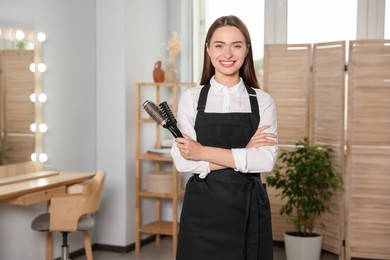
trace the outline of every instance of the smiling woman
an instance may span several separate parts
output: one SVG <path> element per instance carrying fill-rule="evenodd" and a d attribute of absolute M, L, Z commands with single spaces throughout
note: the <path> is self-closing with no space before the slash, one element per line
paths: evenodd
<path fill-rule="evenodd" d="M 194 36 L 194 57 L 193 65 L 194 71 L 193 73 L 195 81 L 200 77 L 201 69 L 203 62 L 203 44 L 206 32 L 210 26 L 218 17 L 226 15 L 234 15 L 240 18 L 246 24 L 251 35 L 253 55 L 256 73 L 259 81 L 262 81 L 262 64 L 264 49 L 264 10 L 265 0 L 241 0 L 238 6 L 236 0 L 194 0 Z"/>
<path fill-rule="evenodd" d="M 46 66 L 41 61 L 41 42 L 45 40 L 46 36 L 41 33 L 10 28 L 0 28 L 0 165 L 19 163 L 29 161 L 33 158 L 32 154 L 38 153 L 41 158 L 45 157 L 42 153 L 41 133 L 47 129 L 46 125 L 42 123 L 41 108 L 41 101 L 45 101 L 45 97 L 41 92 L 41 73 L 45 70 Z"/>

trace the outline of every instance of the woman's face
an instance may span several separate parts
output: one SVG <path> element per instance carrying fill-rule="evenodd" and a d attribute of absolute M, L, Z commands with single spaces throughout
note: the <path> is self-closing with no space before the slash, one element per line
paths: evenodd
<path fill-rule="evenodd" d="M 226 77 L 238 79 L 239 75 L 239 70 L 243 64 L 246 56 L 248 52 L 247 44 L 244 36 L 239 29 L 233 26 L 226 26 L 217 29 L 212 36 L 207 48 L 207 52 L 210 58 L 211 62 L 215 69 L 215 79 L 221 83 L 226 82 Z"/>

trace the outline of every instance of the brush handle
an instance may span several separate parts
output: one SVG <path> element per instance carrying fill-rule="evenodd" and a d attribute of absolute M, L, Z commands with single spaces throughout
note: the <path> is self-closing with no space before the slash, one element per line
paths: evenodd
<path fill-rule="evenodd" d="M 169 106 L 166 101 L 164 101 L 159 104 L 159 107 L 163 114 L 165 119 L 166 119 L 166 123 L 168 127 L 167 127 L 168 129 L 176 139 L 178 137 L 183 137 L 180 131 L 177 126 L 177 122 Z"/>

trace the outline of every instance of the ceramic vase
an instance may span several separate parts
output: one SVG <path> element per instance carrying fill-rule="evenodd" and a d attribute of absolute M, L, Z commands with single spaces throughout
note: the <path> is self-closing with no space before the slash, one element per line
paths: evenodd
<path fill-rule="evenodd" d="M 165 72 L 165 82 L 170 83 L 176 83 L 178 80 L 178 72 L 175 68 L 173 64 L 168 64 L 168 67 Z"/>
<path fill-rule="evenodd" d="M 159 83 L 164 82 L 165 78 L 165 74 L 163 69 L 162 68 L 162 60 L 161 62 L 160 60 L 156 62 L 154 66 L 153 75 L 154 82 Z"/>

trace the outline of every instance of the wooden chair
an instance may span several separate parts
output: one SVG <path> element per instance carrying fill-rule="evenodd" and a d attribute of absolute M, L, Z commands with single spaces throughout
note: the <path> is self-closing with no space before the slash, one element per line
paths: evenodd
<path fill-rule="evenodd" d="M 70 193 L 53 196 L 50 201 L 49 211 L 36 217 L 31 224 L 31 228 L 36 231 L 47 232 L 46 253 L 46 260 L 52 259 L 52 231 L 61 232 L 63 241 L 62 248 L 62 260 L 69 260 L 69 249 L 67 241 L 68 232 L 82 231 L 83 235 L 85 249 L 87 260 L 93 260 L 90 235 L 90 231 L 94 226 L 94 222 L 93 213 L 99 210 L 106 172 L 100 170 L 89 183 L 81 186 L 78 193 Z"/>

